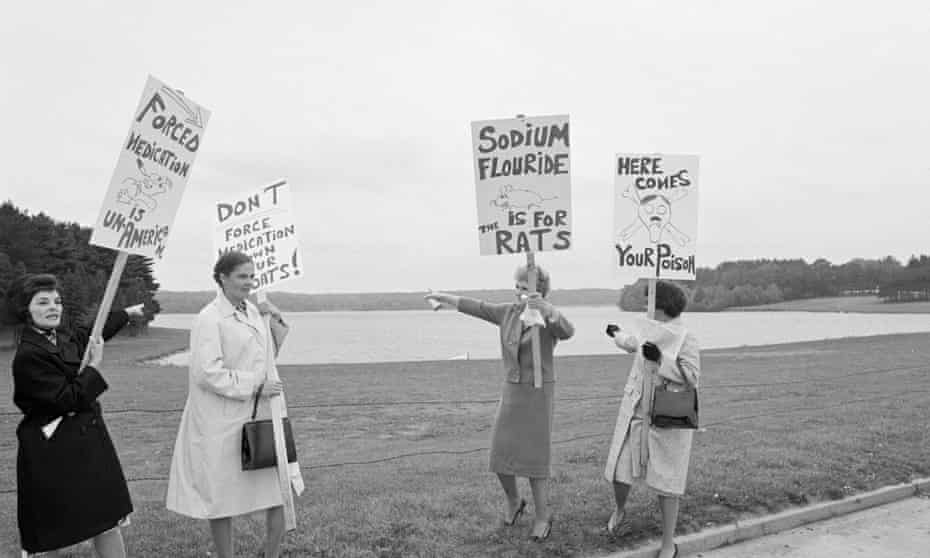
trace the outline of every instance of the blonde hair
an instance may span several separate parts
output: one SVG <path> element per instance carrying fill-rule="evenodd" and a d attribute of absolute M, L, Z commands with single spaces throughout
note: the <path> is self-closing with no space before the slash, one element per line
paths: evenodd
<path fill-rule="evenodd" d="M 536 291 L 545 297 L 550 292 L 550 277 L 549 273 L 539 266 L 535 266 L 537 282 L 536 280 Z M 515 272 L 514 277 L 515 280 L 524 280 L 528 281 L 528 268 L 525 264 L 518 267 Z"/>

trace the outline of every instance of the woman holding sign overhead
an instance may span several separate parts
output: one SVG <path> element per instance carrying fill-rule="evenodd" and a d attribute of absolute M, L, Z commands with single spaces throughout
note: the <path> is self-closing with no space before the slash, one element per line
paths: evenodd
<path fill-rule="evenodd" d="M 628 377 L 618 415 L 605 469 L 605 477 L 613 485 L 616 507 L 608 521 L 607 531 L 614 534 L 623 522 L 627 497 L 633 483 L 642 483 L 657 493 L 662 516 L 662 543 L 659 558 L 677 557 L 678 549 L 673 540 L 677 519 L 680 498 L 684 493 L 695 424 L 672 427 L 655 420 L 649 408 L 658 401 L 653 397 L 657 386 L 672 392 L 682 392 L 689 388 L 696 389 L 700 375 L 700 352 L 696 337 L 683 326 L 680 316 L 687 304 L 687 297 L 684 291 L 674 283 L 659 280 L 655 284 L 655 319 L 637 336 L 620 330 L 618 326 L 608 325 L 607 332 L 619 349 L 636 354 Z"/>
<path fill-rule="evenodd" d="M 269 398 L 283 394 L 283 383 L 265 376 L 286 335 L 287 328 L 278 310 L 269 304 L 260 309 L 247 300 L 255 281 L 253 261 L 245 254 L 233 251 L 220 256 L 214 267 L 214 278 L 220 290 L 216 298 L 199 313 L 191 330 L 189 377 L 189 393 L 182 417 L 171 465 L 167 496 L 167 508 L 188 517 L 208 520 L 218 558 L 234 557 L 232 517 L 262 510 L 266 512 L 267 536 L 264 553 L 265 557 L 277 557 L 286 526 L 276 468 L 243 470 L 241 436 L 243 425 L 251 419 L 254 407 L 264 419 L 270 415 Z M 266 312 L 272 315 L 270 339 L 261 314 Z"/>
<path fill-rule="evenodd" d="M 558 341 L 568 339 L 574 334 L 574 326 L 545 298 L 550 289 L 550 276 L 543 270 L 536 266 L 538 292 L 529 291 L 527 266 L 520 266 L 515 274 L 517 302 L 497 304 L 444 293 L 429 293 L 425 298 L 429 301 L 454 308 L 463 313 L 489 322 L 499 327 L 505 377 L 492 435 L 489 463 L 490 471 L 497 474 L 507 500 L 505 523 L 513 526 L 525 511 L 526 501 L 519 497 L 516 476 L 529 477 L 534 499 L 535 520 L 531 538 L 541 540 L 547 539 L 551 531 L 552 518 L 548 506 L 548 479 L 550 475 L 551 447 L 551 431 L 555 384 L 553 352 Z M 534 365 L 531 339 L 534 325 L 539 326 L 540 349 L 543 384 L 541 388 L 534 388 Z"/>
<path fill-rule="evenodd" d="M 125 524 L 133 508 L 121 465 L 103 418 L 98 398 L 109 388 L 100 371 L 103 355 L 103 340 L 90 339 L 88 331 L 82 328 L 62 329 L 63 307 L 57 280 L 52 274 L 27 275 L 13 283 L 7 295 L 8 307 L 16 323 L 21 324 L 12 369 L 14 386 L 13 400 L 24 416 L 17 428 L 17 515 L 22 549 L 27 553 L 44 553 L 48 556 L 59 556 L 57 550 L 92 538 L 99 557 L 122 558 L 125 552 L 120 526 Z M 142 317 L 142 304 L 111 312 L 102 331 L 103 339 L 109 339 L 128 323 L 130 315 Z M 89 352 L 87 367 L 80 368 L 85 350 Z"/>

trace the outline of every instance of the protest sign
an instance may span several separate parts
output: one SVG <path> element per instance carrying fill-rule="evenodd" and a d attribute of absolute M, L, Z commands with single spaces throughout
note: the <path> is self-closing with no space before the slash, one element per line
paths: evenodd
<path fill-rule="evenodd" d="M 91 244 L 118 250 L 90 335 L 91 339 L 99 339 L 130 253 L 150 257 L 162 258 L 166 241 L 185 187 L 210 114 L 206 109 L 188 99 L 180 92 L 149 75 L 119 157 L 90 240 Z M 81 370 L 88 364 L 90 352 L 88 347 L 83 356 Z"/>
<path fill-rule="evenodd" d="M 217 257 L 231 250 L 240 251 L 252 257 L 255 268 L 256 290 L 261 291 L 302 275 L 303 267 L 292 209 L 290 185 L 285 181 L 281 180 L 244 195 L 230 197 L 216 203 L 214 218 L 214 245 Z"/>
<path fill-rule="evenodd" d="M 519 114 L 516 118 L 472 122 L 473 156 L 476 190 L 480 255 L 526 253 L 528 289 L 535 292 L 537 285 L 535 252 L 570 249 L 571 241 L 570 128 L 568 115 L 528 117 Z M 542 376 L 538 325 L 531 330 L 535 388 L 542 388 Z M 530 322 L 542 321 L 537 311 L 528 309 L 524 312 Z"/>
<path fill-rule="evenodd" d="M 133 117 L 128 135 L 122 146 L 118 161 L 94 228 L 90 243 L 120 251 L 160 259 L 163 255 L 166 242 L 201 143 L 210 112 L 154 77 L 149 76 L 140 101 Z"/>
<path fill-rule="evenodd" d="M 615 183 L 614 200 L 614 230 L 613 243 L 619 269 L 623 275 L 638 278 L 694 280 L 696 276 L 696 253 L 698 214 L 698 157 L 693 155 L 648 154 L 617 154 L 614 166 Z"/>
<path fill-rule="evenodd" d="M 472 122 L 473 155 L 476 189 L 480 254 L 490 255 L 570 249 L 571 244 L 571 205 L 569 115 L 560 115 L 480 121 Z"/>

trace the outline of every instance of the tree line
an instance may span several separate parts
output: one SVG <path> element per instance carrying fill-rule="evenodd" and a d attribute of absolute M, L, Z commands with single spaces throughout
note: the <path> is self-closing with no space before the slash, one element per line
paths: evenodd
<path fill-rule="evenodd" d="M 697 268 L 695 282 L 682 282 L 690 294 L 689 311 L 717 311 L 732 307 L 754 306 L 808 298 L 863 295 L 877 295 L 885 302 L 930 300 L 930 255 L 911 256 L 906 265 L 891 256 L 874 260 L 858 258 L 838 266 L 822 258 L 809 264 L 802 259 L 770 259 L 744 260 L 720 263 L 716 268 Z M 622 309 L 630 311 L 642 311 L 646 306 L 645 288 L 647 281 L 643 279 L 621 291 L 619 304 Z"/>
<path fill-rule="evenodd" d="M 63 324 L 87 326 L 93 322 L 116 257 L 116 251 L 88 244 L 93 229 L 74 223 L 59 222 L 42 213 L 31 215 L 8 201 L 0 204 L 0 327 L 8 326 L 13 322 L 10 310 L 6 305 L 6 294 L 13 280 L 27 273 L 50 273 L 57 276 L 63 296 Z M 113 304 L 114 309 L 142 302 L 148 319 L 142 322 L 129 324 L 130 335 L 140 332 L 160 308 L 155 296 L 159 286 L 152 275 L 153 260 L 132 254 L 128 259 Z"/>
<path fill-rule="evenodd" d="M 683 284 L 691 294 L 690 311 L 717 311 L 732 307 L 753 306 L 807 298 L 870 294 L 879 296 L 885 302 L 930 300 L 930 255 L 914 256 L 905 264 L 890 256 L 877 260 L 855 259 L 838 266 L 822 258 L 809 264 L 802 259 L 766 259 L 725 262 L 714 268 L 698 268 L 696 281 Z M 13 280 L 26 273 L 52 273 L 58 277 L 64 294 L 64 320 L 66 324 L 90 325 L 94 318 L 116 256 L 114 251 L 90 245 L 91 228 L 74 223 L 59 222 L 42 213 L 31 215 L 8 201 L 0 204 L 0 329 L 11 322 L 4 296 Z M 283 292 L 282 306 L 291 311 L 332 310 L 347 305 L 355 309 L 383 309 L 422 308 L 422 294 L 407 293 L 409 299 L 395 300 L 398 293 L 334 296 L 331 301 Z M 149 319 L 162 309 L 156 297 L 159 286 L 153 275 L 151 259 L 133 255 L 128 258 L 114 303 L 117 308 L 143 301 Z M 551 298 L 559 304 L 586 304 L 593 300 L 607 302 L 610 290 L 583 289 L 578 291 L 554 292 Z M 213 293 L 166 293 L 173 311 L 197 312 Z M 645 280 L 621 290 L 619 305 L 623 310 L 640 311 L 645 308 Z M 129 326 L 131 334 L 145 328 L 145 322 Z M 191 295 L 204 294 L 191 306 Z M 500 299 L 510 299 L 512 293 L 508 290 Z"/>

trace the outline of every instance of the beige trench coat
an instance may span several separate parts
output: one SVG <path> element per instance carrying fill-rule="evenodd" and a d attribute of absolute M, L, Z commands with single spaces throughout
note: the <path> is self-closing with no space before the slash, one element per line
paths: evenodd
<path fill-rule="evenodd" d="M 259 385 L 265 381 L 267 367 L 275 365 L 267 359 L 277 351 L 267 346 L 270 341 L 280 346 L 287 330 L 273 321 L 272 334 L 275 340 L 270 340 L 263 320 L 255 306 L 247 301 L 247 317 L 236 311 L 225 295 L 221 294 L 199 313 L 191 330 L 191 356 L 189 368 L 189 393 L 182 416 L 171 465 L 167 494 L 167 509 L 190 517 L 207 519 L 229 517 L 283 505 L 275 468 L 241 471 L 241 426 L 251 418 L 253 395 Z M 270 418 L 270 399 L 260 399 L 257 420 Z M 300 472 L 292 463 L 292 477 Z"/>
<path fill-rule="evenodd" d="M 661 493 L 672 495 L 684 494 L 693 435 L 693 430 L 658 428 L 647 426 L 642 410 L 644 386 L 647 374 L 655 370 L 655 365 L 645 360 L 640 349 L 643 342 L 652 341 L 659 346 L 663 354 L 662 364 L 657 368 L 658 382 L 668 378 L 673 388 L 684 383 L 684 375 L 692 385 L 698 386 L 700 375 L 700 352 L 696 338 L 685 328 L 679 318 L 665 323 L 653 322 L 639 337 L 621 332 L 614 338 L 618 347 L 636 354 L 626 383 L 607 459 L 604 475 L 608 481 L 628 482 L 632 479 L 641 482 Z M 636 463 L 641 455 L 641 437 L 646 427 L 647 465 L 643 471 Z M 628 464 L 634 461 L 632 471 Z"/>

